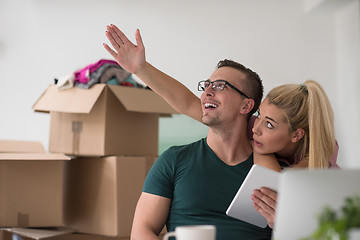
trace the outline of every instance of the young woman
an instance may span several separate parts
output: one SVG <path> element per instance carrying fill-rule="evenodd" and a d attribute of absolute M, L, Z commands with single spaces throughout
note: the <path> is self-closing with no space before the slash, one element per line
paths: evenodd
<path fill-rule="evenodd" d="M 334 123 L 334 118 L 332 109 L 328 98 L 322 87 L 315 81 L 309 80 L 302 84 L 290 84 L 282 85 L 271 90 L 266 97 L 259 108 L 259 115 L 255 122 L 253 129 L 253 139 L 254 137 L 253 151 L 256 152 L 258 157 L 264 157 L 266 153 L 274 152 L 274 154 L 266 157 L 271 159 L 275 156 L 282 163 L 292 167 L 308 167 L 309 169 L 320 168 L 338 168 L 336 161 L 338 149 L 335 138 Z M 267 219 L 269 225 L 272 229 L 275 219 L 277 193 L 267 188 L 263 188 L 255 190 L 252 197 L 255 209 Z"/>
<path fill-rule="evenodd" d="M 335 159 L 331 159 L 336 147 L 333 112 L 328 97 L 320 84 L 313 80 L 309 80 L 302 84 L 288 84 L 277 87 L 270 91 L 260 106 L 258 118 L 256 120 L 253 128 L 254 138 L 253 150 L 260 154 L 267 154 L 272 152 L 288 166 L 307 166 L 310 168 L 320 168 L 337 167 Z"/>
<path fill-rule="evenodd" d="M 323 168 L 336 167 L 337 147 L 335 137 L 333 112 L 327 96 L 323 89 L 317 82 L 309 80 L 302 84 L 289 84 L 280 86 L 271 90 L 259 107 L 259 113 L 257 117 L 249 120 L 250 129 L 253 123 L 253 140 L 254 162 L 267 165 L 276 170 L 280 170 L 279 166 L 273 163 L 278 162 L 283 166 L 317 168 Z M 180 113 L 190 116 L 196 120 L 201 121 L 202 115 L 200 100 L 182 84 L 149 64 L 145 58 L 145 49 L 138 29 L 135 34 L 137 45 L 133 44 L 116 26 L 112 25 L 107 27 L 106 35 L 116 51 L 104 44 L 105 49 L 112 55 L 119 64 L 130 72 L 135 74 L 161 96 Z M 267 218 L 270 228 L 273 224 L 276 202 L 276 193 L 266 189 L 254 191 L 254 207 Z"/>

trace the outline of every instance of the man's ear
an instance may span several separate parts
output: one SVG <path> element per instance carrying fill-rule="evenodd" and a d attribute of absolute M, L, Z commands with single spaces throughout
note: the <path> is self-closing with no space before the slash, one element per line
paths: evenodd
<path fill-rule="evenodd" d="M 246 99 L 246 101 L 241 109 L 241 113 L 244 114 L 248 114 L 254 107 L 255 102 L 254 101 L 253 99 Z"/>
<path fill-rule="evenodd" d="M 294 143 L 298 142 L 300 140 L 304 137 L 305 133 L 305 130 L 303 128 L 299 128 L 295 130 L 292 134 L 291 142 L 292 141 Z"/>

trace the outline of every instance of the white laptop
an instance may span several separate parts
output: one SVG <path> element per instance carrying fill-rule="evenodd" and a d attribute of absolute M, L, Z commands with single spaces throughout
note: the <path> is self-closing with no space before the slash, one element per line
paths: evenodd
<path fill-rule="evenodd" d="M 274 190 L 277 190 L 280 173 L 261 166 L 254 164 L 250 170 L 248 174 L 228 208 L 226 212 L 227 215 L 263 228 L 267 227 L 267 221 L 260 213 L 255 210 L 251 196 L 254 190 L 263 187 L 267 187 Z"/>
<path fill-rule="evenodd" d="M 318 216 L 326 205 L 336 210 L 340 210 L 344 203 L 344 199 L 355 194 L 360 194 L 360 169 L 346 169 L 341 170 L 335 169 L 328 169 L 326 170 L 285 170 L 280 176 L 280 181 L 278 191 L 278 198 L 276 218 L 273 235 L 273 240 L 295 240 L 310 236 L 318 228 Z"/>

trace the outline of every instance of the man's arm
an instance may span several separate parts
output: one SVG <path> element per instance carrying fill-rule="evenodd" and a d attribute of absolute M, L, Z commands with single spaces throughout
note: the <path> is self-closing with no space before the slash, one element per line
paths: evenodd
<path fill-rule="evenodd" d="M 136 45 L 133 44 L 126 36 L 123 32 L 114 25 L 107 26 L 106 36 L 113 47 L 113 49 L 104 43 L 104 47 L 123 68 L 136 75 L 155 92 L 163 98 L 176 110 L 180 113 L 184 114 L 198 121 L 201 121 L 202 113 L 200 99 L 196 96 L 186 87 L 175 79 L 171 77 L 154 67 L 146 61 L 145 54 L 145 49 L 139 30 L 136 30 L 135 36 L 136 40 Z"/>
<path fill-rule="evenodd" d="M 132 229 L 131 234 L 131 240 L 158 240 L 158 235 L 162 230 L 167 220 L 171 203 L 171 199 L 143 192 L 140 197 L 135 211 Z"/>

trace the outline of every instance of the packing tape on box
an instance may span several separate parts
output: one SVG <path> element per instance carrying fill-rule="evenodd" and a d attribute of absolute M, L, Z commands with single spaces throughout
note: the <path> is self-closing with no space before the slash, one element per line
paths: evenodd
<path fill-rule="evenodd" d="M 29 215 L 27 214 L 22 213 L 18 212 L 17 215 L 17 223 L 18 227 L 28 227 L 29 225 Z"/>
<path fill-rule="evenodd" d="M 72 146 L 72 152 L 76 154 L 79 152 L 80 139 L 80 135 L 82 131 L 83 122 L 79 121 L 73 121 L 72 124 L 72 131 L 73 135 Z"/>

